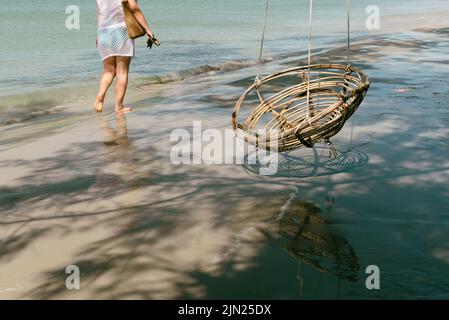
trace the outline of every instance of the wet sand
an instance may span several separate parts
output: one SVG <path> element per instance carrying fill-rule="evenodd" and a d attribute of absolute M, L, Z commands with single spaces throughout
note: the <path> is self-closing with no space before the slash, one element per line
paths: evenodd
<path fill-rule="evenodd" d="M 336 155 L 330 156 L 329 146 L 319 145 L 313 150 L 298 150 L 282 156 L 278 174 L 273 177 L 259 176 L 255 167 L 238 165 L 174 165 L 170 163 L 170 132 L 179 128 L 191 129 L 193 121 L 201 120 L 204 128 L 229 129 L 233 105 L 245 87 L 253 81 L 254 68 L 205 75 L 169 84 L 144 86 L 131 92 L 131 101 L 136 110 L 124 118 L 108 113 L 96 117 L 86 105 L 77 105 L 56 114 L 0 128 L 0 240 L 0 298 L 42 299 L 223 298 L 449 298 L 449 223 L 449 104 L 449 84 L 447 56 L 449 41 L 447 29 L 423 29 L 415 31 L 378 37 L 353 45 L 353 62 L 369 74 L 372 85 L 360 109 L 333 140 Z M 382 275 L 382 290 L 369 292 L 365 287 L 365 267 L 379 265 Z M 76 264 L 81 270 L 81 291 L 68 291 L 65 286 L 65 267 Z M 288 57 L 263 65 L 265 73 L 301 64 L 295 57 Z M 313 59 L 320 62 L 345 61 L 345 49 L 333 49 Z"/>

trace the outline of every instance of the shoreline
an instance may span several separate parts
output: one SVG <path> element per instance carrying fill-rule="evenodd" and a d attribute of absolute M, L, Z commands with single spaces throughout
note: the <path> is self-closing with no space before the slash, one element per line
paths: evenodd
<path fill-rule="evenodd" d="M 88 84 L 74 83 L 55 88 L 45 89 L 10 95 L 0 96 L 0 125 L 17 122 L 21 122 L 21 118 L 27 118 L 27 109 L 35 109 L 35 116 L 46 115 L 48 106 L 60 108 L 68 104 L 88 102 L 82 97 L 88 97 L 94 95 L 96 89 L 92 89 L 92 85 L 97 83 L 96 80 L 89 80 Z M 364 32 L 362 36 L 359 29 L 354 31 L 354 44 L 366 41 L 372 37 L 379 38 L 385 37 L 390 34 L 399 34 L 427 29 L 442 29 L 448 26 L 447 21 L 449 10 L 442 10 L 437 12 L 433 11 L 419 13 L 388 15 L 382 18 L 381 31 Z M 255 67 L 257 59 L 250 59 L 232 60 L 214 64 L 205 64 L 182 70 L 175 70 L 171 72 L 147 77 L 143 76 L 131 77 L 131 92 L 147 86 L 157 84 L 176 83 L 213 73 L 223 73 L 240 69 Z M 292 51 L 282 53 L 266 54 L 264 64 L 268 64 L 289 56 L 302 55 L 306 53 L 305 51 Z M 343 40 L 335 42 L 321 43 L 314 50 L 323 51 L 335 49 L 344 44 Z M 14 115 L 8 118 L 5 113 L 13 113 L 20 109 L 17 113 L 18 119 L 14 119 Z"/>
<path fill-rule="evenodd" d="M 208 65 L 191 69 L 205 72 L 195 72 L 189 77 L 187 71 L 181 71 L 178 75 L 180 80 L 167 76 L 166 80 L 153 82 L 137 81 L 141 84 L 129 88 L 127 96 L 128 103 L 135 106 L 143 105 L 150 99 L 159 100 L 165 90 L 169 92 L 186 85 L 193 84 L 197 81 L 201 82 L 208 78 L 224 76 L 234 73 L 240 73 L 245 78 L 255 76 L 255 69 L 257 62 L 253 61 L 235 61 L 215 66 Z M 4 136 L 11 130 L 13 135 L 15 131 L 36 121 L 43 122 L 48 118 L 49 124 L 53 122 L 52 117 L 69 117 L 67 124 L 73 123 L 78 118 L 88 118 L 91 114 L 90 100 L 88 96 L 93 96 L 96 91 L 92 86 L 86 85 L 82 87 L 91 89 L 91 94 L 86 94 L 66 103 L 59 104 L 55 103 L 49 108 L 44 102 L 40 104 L 43 108 L 37 108 L 33 111 L 29 112 L 27 103 L 8 118 L 8 113 L 0 113 L 0 130 Z M 273 71 L 307 63 L 306 58 L 306 51 L 282 53 L 272 57 L 266 57 L 262 66 L 263 74 Z M 338 57 L 336 61 L 345 61 L 344 54 L 339 54 L 346 50 L 340 41 L 326 46 L 314 48 L 312 59 L 322 59 L 315 62 L 323 62 L 330 59 L 322 60 L 328 55 Z M 358 50 L 364 46 L 369 47 L 384 43 L 390 36 L 397 35 L 401 38 L 402 33 L 377 34 L 373 39 L 362 38 L 352 41 L 352 48 Z M 446 31 L 447 26 L 436 28 L 417 28 L 406 32 L 431 33 L 439 34 Z M 106 100 L 106 106 L 112 103 L 111 93 Z M 0 150 L 2 150 L 1 144 L 5 145 L 0 139 Z M 31 129 L 30 138 L 35 132 Z M 363 59 L 358 62 L 366 64 Z M 45 100 L 45 94 L 40 99 Z M 397 43 L 403 41 L 398 38 Z M 161 80 L 160 76 L 155 78 Z M 221 70 L 225 66 L 225 71 Z M 233 104 L 228 106 L 232 108 Z"/>

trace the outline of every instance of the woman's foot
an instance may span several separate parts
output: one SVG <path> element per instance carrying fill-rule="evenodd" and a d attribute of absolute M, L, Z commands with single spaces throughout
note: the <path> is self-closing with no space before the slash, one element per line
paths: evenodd
<path fill-rule="evenodd" d="M 117 108 L 116 106 L 115 113 L 118 115 L 122 115 L 133 111 L 133 108 L 129 107 L 125 107 L 121 106 L 123 107 L 119 107 Z"/>
<path fill-rule="evenodd" d="M 103 109 L 103 101 L 101 100 L 97 97 L 95 101 L 93 107 L 94 105 L 94 108 L 95 112 L 100 113 L 102 113 Z"/>

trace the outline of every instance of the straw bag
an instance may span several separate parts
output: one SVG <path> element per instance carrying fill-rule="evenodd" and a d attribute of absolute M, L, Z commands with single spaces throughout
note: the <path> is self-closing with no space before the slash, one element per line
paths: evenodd
<path fill-rule="evenodd" d="M 124 19 L 127 26 L 128 32 L 128 34 L 131 39 L 135 39 L 144 36 L 146 33 L 133 14 L 129 6 L 129 4 L 127 0 L 126 1 L 122 1 L 122 5 L 124 14 Z"/>

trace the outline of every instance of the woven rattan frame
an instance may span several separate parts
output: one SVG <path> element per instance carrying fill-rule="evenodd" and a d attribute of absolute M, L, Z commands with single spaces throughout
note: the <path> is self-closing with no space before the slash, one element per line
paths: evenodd
<path fill-rule="evenodd" d="M 347 120 L 357 109 L 363 100 L 370 85 L 368 77 L 364 72 L 357 68 L 350 66 L 335 64 L 320 64 L 314 65 L 298 67 L 275 73 L 258 80 L 244 92 L 236 104 L 232 117 L 233 128 L 245 141 L 261 148 L 279 151 L 291 150 L 305 146 L 310 148 L 318 141 L 327 140 L 339 132 Z M 288 87 L 264 99 L 264 86 L 268 86 L 272 81 L 289 76 L 298 76 L 298 83 Z M 238 118 L 243 104 L 253 108 L 249 116 L 241 123 Z M 247 103 L 248 95 L 257 93 L 258 104 Z"/>

